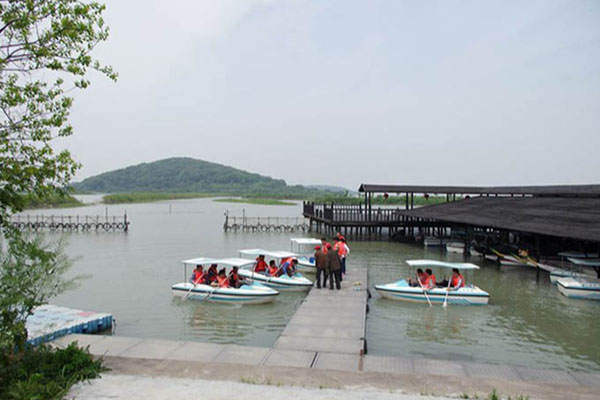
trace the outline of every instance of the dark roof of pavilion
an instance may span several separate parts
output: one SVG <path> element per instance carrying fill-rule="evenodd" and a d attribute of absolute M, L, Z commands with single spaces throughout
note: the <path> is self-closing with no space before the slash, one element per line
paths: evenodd
<path fill-rule="evenodd" d="M 538 186 L 509 186 L 491 187 L 469 186 L 434 186 L 412 185 L 394 185 L 372 184 L 361 184 L 358 191 L 361 192 L 386 193 L 420 193 L 443 194 L 498 195 L 524 195 L 543 196 L 566 197 L 600 197 L 600 184 L 584 185 L 560 185 Z"/>
<path fill-rule="evenodd" d="M 403 215 L 460 224 L 494 228 L 590 241 L 600 242 L 600 198 L 548 197 L 475 197 L 441 204 L 423 207 L 412 210 L 399 210 Z"/>

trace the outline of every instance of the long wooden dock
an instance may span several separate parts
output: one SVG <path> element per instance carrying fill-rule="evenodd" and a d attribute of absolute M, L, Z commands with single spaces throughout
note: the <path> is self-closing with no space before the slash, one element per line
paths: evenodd
<path fill-rule="evenodd" d="M 305 357 L 308 351 L 314 358 L 310 366 L 324 368 L 333 365 L 358 365 L 359 357 L 365 354 L 366 344 L 367 284 L 367 270 L 363 268 L 352 268 L 348 269 L 347 273 L 343 281 L 341 290 L 325 288 L 319 289 L 313 288 L 301 304 L 273 346 L 274 350 L 290 357 Z"/>

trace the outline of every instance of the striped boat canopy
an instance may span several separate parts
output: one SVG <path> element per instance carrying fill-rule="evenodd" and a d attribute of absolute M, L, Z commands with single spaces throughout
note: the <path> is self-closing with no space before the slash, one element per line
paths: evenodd
<path fill-rule="evenodd" d="M 454 263 L 446 262 L 435 260 L 407 260 L 406 263 L 414 267 L 430 267 L 453 268 L 466 270 L 480 269 L 480 267 L 474 264 L 470 263 Z"/>
<path fill-rule="evenodd" d="M 600 267 L 600 259 L 596 258 L 597 259 L 585 259 L 569 257 L 567 259 L 572 263 L 579 266 L 592 267 Z"/>
<path fill-rule="evenodd" d="M 252 265 L 256 261 L 247 259 L 237 258 L 220 258 L 222 259 L 212 258 L 201 257 L 182 261 L 185 265 L 209 265 L 214 264 L 221 265 L 242 267 Z"/>

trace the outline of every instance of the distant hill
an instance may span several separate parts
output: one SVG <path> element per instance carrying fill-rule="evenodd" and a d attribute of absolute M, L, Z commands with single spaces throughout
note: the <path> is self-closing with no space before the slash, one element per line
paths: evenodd
<path fill-rule="evenodd" d="M 244 171 L 228 166 L 190 158 L 170 158 L 150 163 L 144 163 L 90 177 L 72 185 L 76 191 L 85 192 L 117 193 L 138 192 L 179 192 L 245 194 L 272 194 L 292 196 L 297 195 L 307 195 L 320 193 L 315 189 L 310 189 L 300 185 L 290 186 L 283 180 Z"/>

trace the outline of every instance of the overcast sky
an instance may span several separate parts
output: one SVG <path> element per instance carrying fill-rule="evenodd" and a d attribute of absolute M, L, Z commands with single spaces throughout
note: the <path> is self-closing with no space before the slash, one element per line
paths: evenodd
<path fill-rule="evenodd" d="M 76 131 L 66 144 L 83 165 L 77 179 L 135 164 L 176 156 L 187 156 L 228 165 L 301 184 L 331 184 L 356 189 L 360 183 L 509 185 L 522 184 L 600 183 L 600 1 L 504 1 L 199 0 L 107 0 L 106 20 L 111 28 L 110 40 L 97 48 L 96 57 L 113 66 L 120 74 L 117 84 L 94 74 L 91 88 L 77 94 L 71 118 Z"/>

